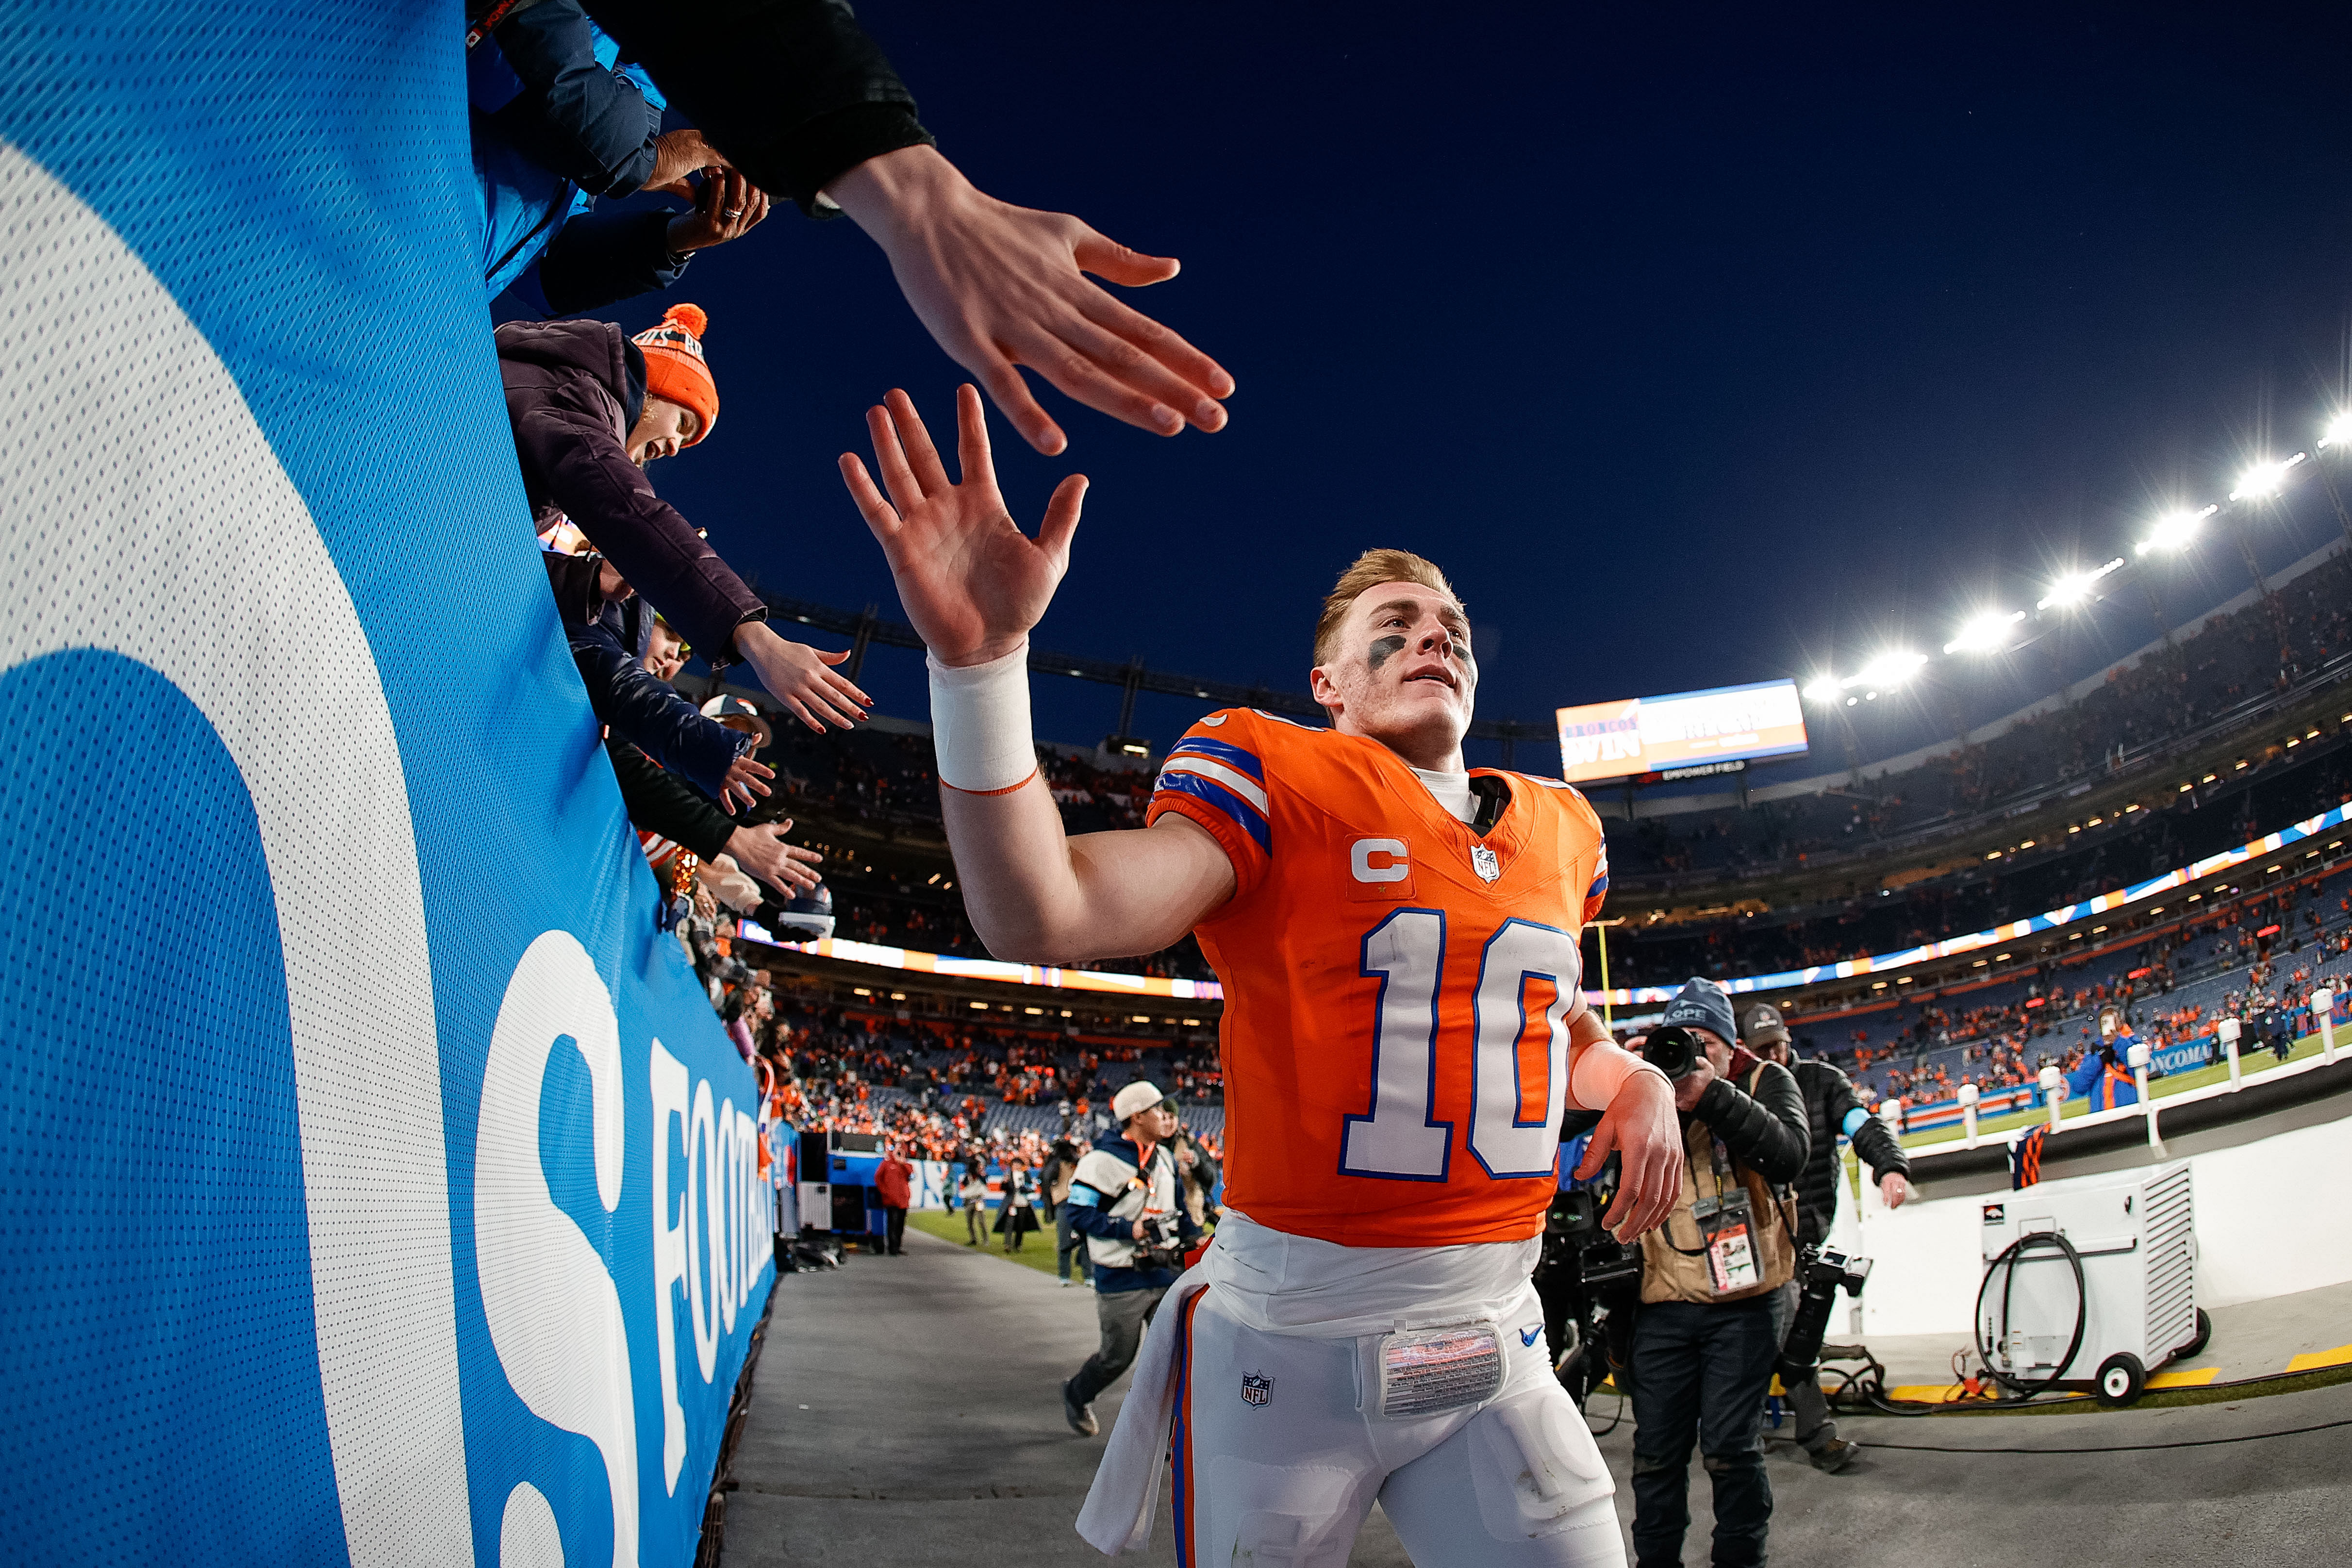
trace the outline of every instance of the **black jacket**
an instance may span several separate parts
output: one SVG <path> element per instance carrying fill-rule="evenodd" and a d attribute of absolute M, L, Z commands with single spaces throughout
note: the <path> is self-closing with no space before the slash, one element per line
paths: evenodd
<path fill-rule="evenodd" d="M 1892 1173 L 1910 1174 L 1910 1164 L 1897 1139 L 1877 1116 L 1871 1113 L 1844 1071 L 1830 1062 L 1799 1060 L 1792 1070 L 1804 1100 L 1810 1129 L 1810 1149 L 1799 1191 L 1800 1240 L 1810 1245 L 1823 1240 L 1835 1216 L 1842 1173 L 1836 1140 L 1851 1111 L 1862 1111 L 1864 1118 L 1853 1134 L 1854 1147 L 1878 1180 Z"/>
<path fill-rule="evenodd" d="M 1752 1097 L 1738 1082 L 1718 1077 L 1707 1085 L 1694 1112 L 1681 1113 L 1685 1131 L 1692 1121 L 1703 1122 L 1738 1162 L 1777 1186 L 1795 1182 L 1805 1168 L 1810 1144 L 1804 1097 L 1790 1070 L 1769 1061 L 1761 1063 Z"/>
<path fill-rule="evenodd" d="M 874 156 L 934 140 L 918 120 L 913 98 L 843 0 L 584 0 L 585 10 L 620 44 L 624 57 L 642 63 L 677 109 L 761 190 L 792 200 L 816 216 L 815 194 L 840 174 Z"/>
<path fill-rule="evenodd" d="M 637 191 L 655 168 L 661 115 L 633 81 L 599 63 L 588 18 L 576 0 L 542 0 L 513 9 L 478 49 L 495 49 L 513 73 L 507 89 L 513 94 L 487 113 L 478 100 L 475 110 L 504 140 L 541 168 L 572 182 L 592 195 L 625 197 Z"/>
<path fill-rule="evenodd" d="M 729 768 L 753 747 L 753 739 L 702 715 L 696 706 L 646 669 L 642 662 L 650 640 L 653 618 L 641 595 L 609 601 L 601 595 L 598 558 L 593 555 L 562 555 L 542 551 L 562 627 L 597 719 L 667 768 L 680 772 L 714 799 L 722 793 Z"/>
<path fill-rule="evenodd" d="M 615 326 L 590 319 L 502 325 L 495 334 L 507 404 L 526 493 L 536 520 L 559 511 L 568 516 L 632 585 L 716 669 L 733 662 L 732 634 L 744 622 L 765 619 L 765 606 L 676 509 L 659 497 L 627 453 L 625 437 L 642 411 L 646 384 L 641 353 Z"/>
<path fill-rule="evenodd" d="M 634 746 L 615 738 L 605 743 L 630 821 L 635 828 L 671 839 L 707 863 L 723 852 L 735 830 L 742 825 L 679 778 L 667 771 Z"/>

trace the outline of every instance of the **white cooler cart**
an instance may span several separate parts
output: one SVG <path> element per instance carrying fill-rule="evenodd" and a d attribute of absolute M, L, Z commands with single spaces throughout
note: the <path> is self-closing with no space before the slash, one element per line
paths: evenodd
<path fill-rule="evenodd" d="M 1988 1268 L 1976 1307 L 1977 1347 L 1989 1370 L 2014 1395 L 2059 1389 L 2090 1392 L 2105 1405 L 2127 1405 L 2140 1397 L 2150 1374 L 2179 1358 L 2200 1353 L 2210 1334 L 2210 1319 L 2196 1304 L 2196 1247 L 2190 1172 L 2185 1161 L 2052 1181 L 1986 1200 L 1982 1207 L 1982 1256 Z"/>

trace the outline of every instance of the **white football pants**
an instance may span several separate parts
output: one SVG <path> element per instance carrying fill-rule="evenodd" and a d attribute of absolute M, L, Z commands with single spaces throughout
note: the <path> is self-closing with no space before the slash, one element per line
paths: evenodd
<path fill-rule="evenodd" d="M 1171 1469 L 1180 1563 L 1187 1568 L 1225 1568 L 1230 1563 L 1344 1568 L 1357 1532 L 1377 1498 L 1418 1568 L 1622 1568 L 1625 1562 L 1609 1475 L 1588 1427 L 1549 1366 L 1540 1306 L 1532 1289 L 1499 1325 L 1507 1357 L 1503 1388 L 1487 1403 L 1423 1416 L 1391 1419 L 1380 1412 L 1378 1335 L 1331 1339 L 1255 1332 L 1220 1309 L 1213 1288 L 1191 1295 L 1181 1309 Z"/>

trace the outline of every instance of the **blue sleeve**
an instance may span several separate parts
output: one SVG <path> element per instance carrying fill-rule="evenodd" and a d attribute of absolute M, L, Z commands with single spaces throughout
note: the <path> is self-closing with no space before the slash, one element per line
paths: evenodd
<path fill-rule="evenodd" d="M 1074 1181 L 1066 1201 L 1073 1228 L 1084 1234 L 1109 1240 L 1129 1241 L 1134 1240 L 1132 1221 L 1118 1218 L 1107 1212 L 1108 1200 L 1096 1188 L 1085 1183 Z"/>
<path fill-rule="evenodd" d="M 520 89 L 490 116 L 500 133 L 534 162 L 598 195 L 624 196 L 634 193 L 653 172 L 659 115 L 636 83 L 597 59 L 595 32 L 577 0 L 544 0 L 512 13 L 493 36 Z"/>
<path fill-rule="evenodd" d="M 572 650 L 597 717 L 665 767 L 677 770 L 715 797 L 723 787 L 727 770 L 751 742 L 751 738 L 706 717 L 689 702 L 648 672 L 623 646 L 608 626 L 599 621 L 572 632 Z"/>
<path fill-rule="evenodd" d="M 2070 1097 L 2078 1098 L 2087 1095 L 2104 1073 L 2104 1061 L 2095 1054 L 2086 1054 L 2066 1078 Z"/>

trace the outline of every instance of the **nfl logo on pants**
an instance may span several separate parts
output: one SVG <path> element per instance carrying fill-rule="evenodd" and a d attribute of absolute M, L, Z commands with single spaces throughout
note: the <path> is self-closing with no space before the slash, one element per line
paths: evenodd
<path fill-rule="evenodd" d="M 1241 1382 L 1241 1394 L 1244 1402 L 1252 1406 L 1264 1406 L 1269 1402 L 1273 1379 L 1261 1374 L 1244 1374 Z"/>

